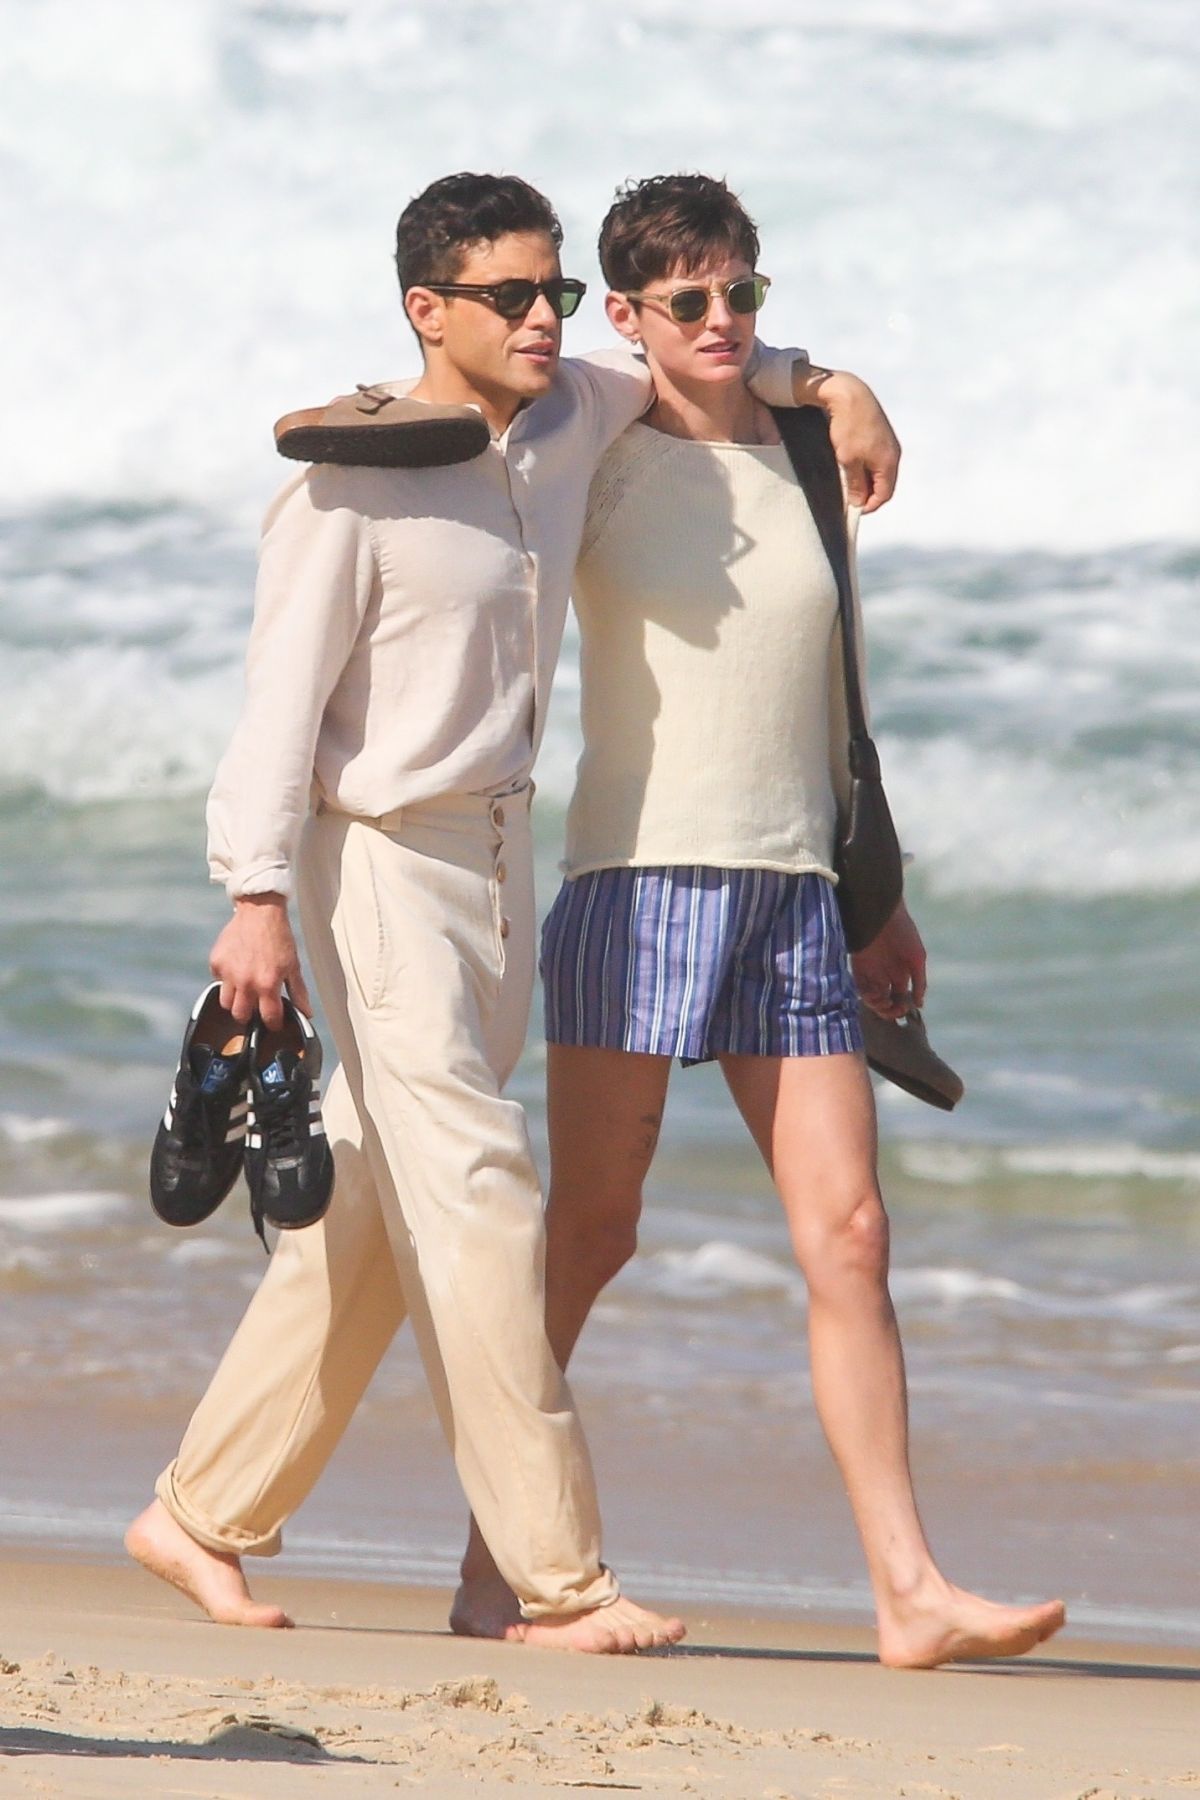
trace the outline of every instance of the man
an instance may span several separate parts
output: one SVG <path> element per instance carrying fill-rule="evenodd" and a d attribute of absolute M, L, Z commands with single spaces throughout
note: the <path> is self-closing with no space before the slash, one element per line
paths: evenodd
<path fill-rule="evenodd" d="M 529 771 L 540 740 L 592 470 L 605 448 L 650 402 L 649 376 L 629 357 L 560 362 L 561 319 L 575 292 L 559 270 L 561 230 L 548 202 L 516 178 L 458 175 L 434 184 L 403 212 L 396 253 L 406 312 L 421 342 L 426 371 L 412 394 L 421 401 L 478 405 L 496 437 L 475 462 L 432 471 L 315 468 L 287 485 L 267 516 L 242 716 L 209 798 L 210 863 L 236 908 L 210 959 L 234 1019 L 279 1025 L 281 988 L 309 1006 L 288 915 L 293 862 L 309 954 L 341 1060 L 324 1109 L 338 1180 L 328 1218 L 285 1237 L 151 1504 L 128 1532 L 130 1553 L 222 1621 L 282 1626 L 285 1615 L 250 1600 L 239 1556 L 277 1550 L 281 1526 L 318 1476 L 400 1321 L 411 1314 L 438 1409 L 481 1532 L 521 1607 L 519 1622 L 474 1602 L 470 1568 L 451 1620 L 456 1630 L 587 1651 L 627 1651 L 676 1641 L 683 1628 L 627 1602 L 599 1558 L 599 1520 L 586 1444 L 544 1331 L 541 1202 L 521 1111 L 500 1092 L 523 1042 L 533 974 L 532 859 L 528 827 Z M 793 388 L 791 352 L 761 358 L 763 398 L 828 399 L 839 449 L 877 504 L 890 493 L 897 451 L 885 420 L 861 383 L 803 366 Z"/>

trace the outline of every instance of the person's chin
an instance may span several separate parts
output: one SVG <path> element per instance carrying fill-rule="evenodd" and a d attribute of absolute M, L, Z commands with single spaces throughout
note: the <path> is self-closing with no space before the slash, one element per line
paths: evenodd
<path fill-rule="evenodd" d="M 745 368 L 749 358 L 748 352 L 745 356 L 725 358 L 710 357 L 701 361 L 696 372 L 703 381 L 716 385 L 740 382 L 744 380 Z"/>
<path fill-rule="evenodd" d="M 553 382 L 558 364 L 558 358 L 540 359 L 525 356 L 515 358 L 512 371 L 514 384 L 525 397 L 534 397 L 548 391 Z"/>

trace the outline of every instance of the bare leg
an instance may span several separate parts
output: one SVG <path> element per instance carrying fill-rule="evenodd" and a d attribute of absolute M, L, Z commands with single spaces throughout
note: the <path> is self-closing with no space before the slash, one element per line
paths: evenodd
<path fill-rule="evenodd" d="M 800 1057 L 725 1056 L 721 1063 L 731 1091 L 772 1174 L 782 1200 L 795 1253 L 809 1286 L 812 1381 L 821 1423 L 845 1482 L 866 1555 L 878 1611 L 880 1658 L 891 1666 L 917 1668 L 949 1661 L 1020 1654 L 1048 1637 L 1064 1623 L 1064 1607 L 1057 1601 L 1029 1607 L 1000 1607 L 955 1587 L 937 1569 L 920 1522 L 909 1469 L 907 1395 L 901 1345 L 887 1284 L 888 1224 L 877 1182 L 874 1102 L 865 1065 L 858 1056 Z"/>
<path fill-rule="evenodd" d="M 670 1058 L 550 1044 L 547 1081 L 551 1176 L 547 1210 L 546 1291 L 547 1330 L 553 1352 L 564 1371 L 596 1297 L 635 1251 L 643 1182 L 656 1147 L 670 1071 Z M 664 1621 L 625 1600 L 580 1619 L 521 1621 L 515 1598 L 497 1570 L 473 1519 L 451 1619 L 452 1629 L 464 1635 L 517 1637 L 526 1643 L 621 1652 L 679 1640 L 684 1631 L 678 1620 Z M 576 1644 L 565 1640 L 584 1633 L 598 1641 Z M 639 1641 L 650 1630 L 651 1642 Z"/>
<path fill-rule="evenodd" d="M 217 1623 L 272 1628 L 291 1627 L 292 1621 L 281 1608 L 253 1601 L 236 1554 L 220 1553 L 200 1544 L 177 1522 L 157 1498 L 130 1525 L 124 1540 L 126 1549 L 145 1569 L 176 1587 Z"/>

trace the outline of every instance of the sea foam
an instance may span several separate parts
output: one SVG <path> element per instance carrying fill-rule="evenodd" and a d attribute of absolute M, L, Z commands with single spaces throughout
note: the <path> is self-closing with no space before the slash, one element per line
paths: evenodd
<path fill-rule="evenodd" d="M 1188 324 L 1200 263 L 1188 170 L 1196 164 L 1198 44 L 1187 0 L 1078 0 L 1059 6 L 860 0 L 803 14 L 788 0 L 755 0 L 732 11 L 713 0 L 628 0 L 607 10 L 535 0 L 513 14 L 482 1 L 263 6 L 240 0 L 41 1 L 0 3 L 0 146 L 7 172 L 0 216 L 14 245 L 5 287 L 6 404 L 22 421 L 21 453 L 6 473 L 5 503 L 191 496 L 234 510 L 259 505 L 277 474 L 268 428 L 277 414 L 415 364 L 389 261 L 393 222 L 404 201 L 433 177 L 463 167 L 516 169 L 549 190 L 565 218 L 567 263 L 593 286 L 566 340 L 576 351 L 610 341 L 592 245 L 615 185 L 628 177 L 697 166 L 728 175 L 759 219 L 772 288 L 763 334 L 866 372 L 891 406 L 907 446 L 904 497 L 878 535 L 926 543 L 1101 544 L 1186 535 L 1193 529 L 1198 340 Z"/>

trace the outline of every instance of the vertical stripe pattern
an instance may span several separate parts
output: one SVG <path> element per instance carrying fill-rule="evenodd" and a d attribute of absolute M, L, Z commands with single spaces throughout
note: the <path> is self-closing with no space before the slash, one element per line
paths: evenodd
<path fill-rule="evenodd" d="M 723 1053 L 791 1056 L 848 1053 L 862 1049 L 857 1000 L 832 883 L 822 876 L 739 867 L 609 867 L 564 882 L 542 930 L 542 967 L 547 1041 L 676 1056 L 687 1062 L 705 1061 Z"/>

